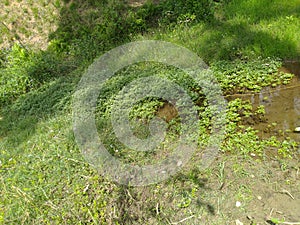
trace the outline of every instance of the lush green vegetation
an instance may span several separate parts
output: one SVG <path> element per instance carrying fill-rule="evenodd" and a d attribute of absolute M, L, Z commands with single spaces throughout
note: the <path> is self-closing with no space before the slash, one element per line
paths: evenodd
<path fill-rule="evenodd" d="M 298 0 L 285 1 L 251 0 L 173 0 L 151 1 L 135 6 L 120 0 L 104 1 L 56 1 L 50 1 L 60 12 L 59 23 L 56 31 L 49 34 L 49 46 L 44 51 L 25 44 L 18 37 L 9 43 L 10 47 L 0 49 L 0 215 L 0 224 L 167 224 L 195 214 L 202 215 L 207 224 L 213 224 L 209 216 L 215 215 L 215 209 L 210 203 L 197 198 L 200 192 L 203 198 L 208 197 L 201 191 L 210 176 L 217 174 L 218 181 L 223 182 L 222 163 L 203 172 L 198 169 L 200 150 L 196 153 L 191 162 L 183 171 L 161 184 L 140 188 L 125 187 L 105 179 L 84 160 L 75 142 L 72 127 L 72 96 L 83 73 L 96 57 L 121 44 L 136 40 L 152 39 L 169 41 L 184 46 L 198 54 L 211 67 L 225 95 L 258 92 L 264 87 L 287 84 L 294 75 L 277 73 L 284 59 L 300 60 L 300 5 Z M 197 139 L 199 147 L 205 146 L 211 129 L 211 113 L 204 95 L 195 82 L 180 70 L 156 63 L 141 63 L 125 68 L 108 81 L 97 104 L 97 125 L 105 144 L 112 154 L 132 163 L 146 164 L 159 160 L 172 150 L 172 144 L 181 132 L 180 121 L 176 115 L 169 117 L 167 137 L 156 152 L 137 153 L 128 149 L 113 136 L 109 120 L 111 107 L 116 96 L 123 86 L 138 78 L 156 74 L 171 80 L 184 88 L 196 104 L 200 122 L 198 128 L 201 134 Z M 252 161 L 255 154 L 257 162 L 268 159 L 267 149 L 273 149 L 283 168 L 287 167 L 287 159 L 292 159 L 297 153 L 298 143 L 287 137 L 261 139 L 247 121 L 264 120 L 264 107 L 253 107 L 250 102 L 238 98 L 228 102 L 226 135 L 220 154 L 234 158 Z M 130 116 L 137 136 L 144 137 L 149 135 L 147 124 L 166 104 L 162 99 L 148 98 L 134 106 Z M 236 199 L 250 202 L 251 196 L 248 188 L 240 187 Z M 245 176 L 245 172 L 236 160 L 233 164 L 234 171 L 241 177 Z M 24 36 L 21 30 L 6 30 L 6 36 Z M 231 216 L 221 215 L 214 224 L 224 224 Z M 42 8 L 45 1 L 39 1 Z M 13 3 L 6 1 L 7 6 Z"/>

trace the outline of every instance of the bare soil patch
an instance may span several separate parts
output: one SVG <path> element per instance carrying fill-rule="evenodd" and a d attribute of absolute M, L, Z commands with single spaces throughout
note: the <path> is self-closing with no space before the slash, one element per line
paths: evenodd
<path fill-rule="evenodd" d="M 29 46 L 38 49 L 46 49 L 48 45 L 48 37 L 50 33 L 54 32 L 57 28 L 59 20 L 60 6 L 57 1 L 28 1 L 22 0 L 20 1 L 7 1 L 1 5 L 0 10 L 0 30 L 2 34 L 0 38 L 0 48 L 6 48 L 10 47 L 13 43 L 18 42 L 25 46 Z"/>

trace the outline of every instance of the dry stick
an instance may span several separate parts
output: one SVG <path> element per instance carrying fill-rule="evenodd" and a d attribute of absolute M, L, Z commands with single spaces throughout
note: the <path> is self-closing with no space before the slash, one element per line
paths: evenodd
<path fill-rule="evenodd" d="M 278 193 L 281 193 L 286 194 L 292 198 L 294 200 L 295 200 L 294 196 L 288 191 L 284 189 Z"/>
<path fill-rule="evenodd" d="M 195 217 L 193 214 L 192 216 L 185 218 L 177 222 L 171 222 L 173 223 L 170 223 L 174 225 L 179 224 L 194 217 Z"/>
<path fill-rule="evenodd" d="M 293 225 L 300 225 L 300 222 L 280 222 L 280 224 Z"/>
<path fill-rule="evenodd" d="M 157 203 L 156 206 L 156 214 L 159 215 L 159 203 Z"/>
<path fill-rule="evenodd" d="M 300 225 L 300 222 L 281 222 L 278 224 L 292 225 Z M 272 208 L 269 215 L 269 217 L 270 219 L 274 210 L 273 208 Z"/>
<path fill-rule="evenodd" d="M 274 210 L 274 208 L 272 208 L 269 214 L 269 217 L 271 217 Z"/>

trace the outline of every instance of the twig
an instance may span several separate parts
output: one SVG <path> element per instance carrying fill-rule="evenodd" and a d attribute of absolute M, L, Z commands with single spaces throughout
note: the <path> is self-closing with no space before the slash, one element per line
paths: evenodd
<path fill-rule="evenodd" d="M 279 192 L 285 194 L 286 194 L 292 198 L 294 200 L 295 200 L 294 196 L 288 191 L 284 189 L 281 191 Z"/>
<path fill-rule="evenodd" d="M 128 189 L 126 189 L 127 193 L 127 194 L 132 200 L 136 201 L 133 197 Z"/>
<path fill-rule="evenodd" d="M 271 217 L 274 210 L 274 208 L 272 208 L 269 214 L 269 217 Z"/>
<path fill-rule="evenodd" d="M 157 203 L 156 206 L 156 214 L 159 215 L 159 203 Z"/>
<path fill-rule="evenodd" d="M 271 217 L 274 210 L 272 207 L 270 214 L 269 212 L 269 216 L 265 219 L 269 220 L 266 222 L 271 221 L 275 224 L 291 225 L 300 225 L 300 222 L 290 222 L 278 221 L 277 223 L 277 219 L 275 223 L 273 222 L 274 218 L 272 221 L 272 217 Z"/>
<path fill-rule="evenodd" d="M 192 216 L 185 218 L 177 222 L 171 222 L 173 223 L 170 223 L 174 225 L 179 224 L 194 217 L 195 217 L 193 214 Z"/>
<path fill-rule="evenodd" d="M 280 224 L 293 225 L 300 225 L 300 222 L 280 222 Z"/>
<path fill-rule="evenodd" d="M 19 195 L 23 197 L 26 202 L 34 201 L 33 200 L 33 198 L 26 193 L 21 190 L 20 188 L 13 186 L 11 187 L 16 190 Z"/>

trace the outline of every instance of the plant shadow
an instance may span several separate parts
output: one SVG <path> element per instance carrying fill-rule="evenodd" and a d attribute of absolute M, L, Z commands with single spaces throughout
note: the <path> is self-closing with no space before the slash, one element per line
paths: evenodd
<path fill-rule="evenodd" d="M 24 142 L 26 142 L 35 132 L 37 124 L 41 121 L 49 119 L 54 116 L 60 114 L 65 110 L 69 110 L 73 91 L 78 79 L 79 78 L 66 76 L 65 77 L 61 77 L 43 85 L 39 88 L 26 94 L 21 96 L 10 105 L 1 109 L 0 132 L 0 139 L 5 139 L 6 142 L 10 147 L 15 148 Z"/>
<path fill-rule="evenodd" d="M 169 179 L 158 184 L 140 187 L 133 187 L 122 185 L 118 185 L 118 194 L 113 203 L 113 208 L 117 209 L 114 218 L 110 218 L 112 224 L 120 223 L 121 224 L 135 224 L 148 223 L 150 218 L 152 218 L 152 224 L 163 223 L 170 223 L 170 220 L 180 220 L 181 214 L 185 212 L 186 208 L 179 205 L 178 203 L 184 199 L 190 199 L 193 206 L 188 208 L 196 214 L 197 214 L 204 209 L 209 214 L 213 216 L 215 215 L 215 207 L 209 201 L 201 200 L 197 196 L 191 197 L 192 187 L 196 188 L 198 193 L 204 190 L 210 189 L 207 185 L 208 179 L 202 177 L 197 169 L 194 169 L 186 173 L 180 172 Z"/>

